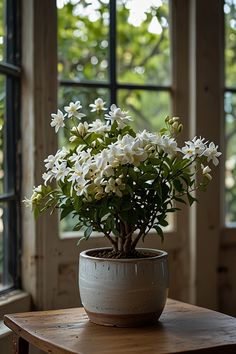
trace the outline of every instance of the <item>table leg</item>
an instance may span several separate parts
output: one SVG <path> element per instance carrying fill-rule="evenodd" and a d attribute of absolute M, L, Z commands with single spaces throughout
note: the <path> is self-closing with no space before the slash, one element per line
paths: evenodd
<path fill-rule="evenodd" d="M 19 336 L 15 334 L 13 336 L 13 353 L 16 354 L 29 354 L 29 344 L 26 340 Z"/>

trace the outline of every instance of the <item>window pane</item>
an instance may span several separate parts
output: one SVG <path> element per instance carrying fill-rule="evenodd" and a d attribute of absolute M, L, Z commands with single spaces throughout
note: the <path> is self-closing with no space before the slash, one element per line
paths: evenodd
<path fill-rule="evenodd" d="M 6 138 L 5 140 L 6 135 L 5 114 L 5 77 L 1 75 L 0 76 L 0 195 L 7 191 L 8 190 L 6 176 L 7 155 L 6 154 L 7 149 L 6 148 Z"/>
<path fill-rule="evenodd" d="M 0 0 L 0 61 L 2 61 L 4 59 L 5 55 L 5 25 L 4 21 L 5 17 L 5 5 L 4 7 L 5 2 L 4 0 Z"/>
<path fill-rule="evenodd" d="M 95 99 L 99 97 L 103 98 L 104 101 L 109 102 L 109 93 L 107 89 L 99 88 L 98 89 L 94 88 L 93 89 L 87 88 L 82 88 L 60 87 L 58 94 L 59 107 L 63 110 L 64 106 L 69 104 L 68 103 L 72 101 L 74 102 L 79 100 L 83 107 L 82 111 L 86 114 L 85 121 L 90 122 L 96 119 L 96 115 L 90 112 L 89 104 L 94 102 Z M 65 218 L 60 222 L 60 230 L 62 233 L 72 231 L 74 227 L 78 221 L 69 216 Z M 59 147 L 66 146 L 68 139 L 63 134 L 63 130 L 59 130 Z"/>
<path fill-rule="evenodd" d="M 13 245 L 10 245 L 9 234 L 9 211 L 8 204 L 6 203 L 1 203 L 0 206 L 0 291 L 7 288 L 11 287 L 13 284 L 11 273 L 12 271 L 12 265 L 10 262 L 10 253 Z"/>
<path fill-rule="evenodd" d="M 141 130 L 146 129 L 151 131 L 155 131 L 159 129 L 163 126 L 165 117 L 171 114 L 171 107 L 170 94 L 167 92 L 145 91 L 133 90 L 119 90 L 118 95 L 118 102 L 120 107 L 125 110 L 128 110 L 134 121 L 133 124 L 135 128 Z"/>
<path fill-rule="evenodd" d="M 236 87 L 236 0 L 226 0 L 224 5 L 225 21 L 225 68 L 226 86 L 232 86 Z"/>
<path fill-rule="evenodd" d="M 149 1 L 131 0 L 117 0 L 117 6 L 118 46 L 117 50 L 118 62 L 118 81 L 124 83 L 148 84 L 167 85 L 171 83 L 170 74 L 170 48 L 169 17 L 169 6 L 167 0 L 153 0 Z"/>
<path fill-rule="evenodd" d="M 225 176 L 225 186 L 226 208 L 226 213 L 225 217 L 226 219 L 226 223 L 236 223 L 236 95 L 229 92 L 225 93 L 225 131 L 226 153 Z"/>
<path fill-rule="evenodd" d="M 71 79 L 84 80 L 103 81 L 107 80 L 108 60 L 108 44 L 109 8 L 106 0 L 87 1 L 63 0 L 57 0 L 58 14 L 58 70 L 60 79 Z"/>

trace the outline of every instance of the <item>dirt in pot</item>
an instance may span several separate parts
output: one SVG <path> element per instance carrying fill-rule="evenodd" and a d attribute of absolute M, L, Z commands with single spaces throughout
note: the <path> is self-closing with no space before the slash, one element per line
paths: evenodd
<path fill-rule="evenodd" d="M 148 258 L 152 257 L 156 255 L 157 254 L 146 250 L 135 250 L 129 253 L 122 252 L 120 251 L 116 251 L 108 249 L 104 250 L 101 250 L 97 249 L 99 250 L 94 250 L 89 252 L 89 255 L 93 257 L 101 258 L 118 259 L 133 259 Z"/>

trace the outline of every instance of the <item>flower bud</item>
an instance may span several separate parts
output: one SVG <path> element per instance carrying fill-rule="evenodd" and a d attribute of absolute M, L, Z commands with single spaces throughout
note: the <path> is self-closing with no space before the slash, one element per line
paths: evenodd
<path fill-rule="evenodd" d="M 172 123 L 172 128 L 177 131 L 178 129 L 178 127 L 179 125 L 177 121 L 174 121 L 173 125 Z"/>
<path fill-rule="evenodd" d="M 208 173 L 204 174 L 204 175 L 208 180 L 212 180 L 212 176 Z"/>
<path fill-rule="evenodd" d="M 205 166 L 204 168 L 203 166 L 203 172 L 202 170 L 203 175 L 205 175 L 209 173 L 210 171 L 211 173 L 211 168 L 210 170 L 209 166 Z"/>
<path fill-rule="evenodd" d="M 167 123 L 169 123 L 170 117 L 168 116 L 166 116 L 165 121 Z"/>
<path fill-rule="evenodd" d="M 179 117 L 174 117 L 172 118 L 173 122 L 178 122 L 179 121 Z"/>
<path fill-rule="evenodd" d="M 85 124 L 81 123 L 80 122 L 77 128 L 77 130 L 81 137 L 84 137 L 86 135 L 87 131 L 88 128 L 87 128 Z"/>

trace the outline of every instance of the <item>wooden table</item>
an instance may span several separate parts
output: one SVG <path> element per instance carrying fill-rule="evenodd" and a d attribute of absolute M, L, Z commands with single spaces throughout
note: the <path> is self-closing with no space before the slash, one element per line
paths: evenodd
<path fill-rule="evenodd" d="M 204 353 L 225 354 L 229 353 L 236 354 L 236 319 L 223 314 L 176 301 L 172 300 L 168 300 L 165 310 L 156 326 L 139 328 L 123 328 L 105 327 L 93 324 L 89 322 L 83 308 L 60 310 L 31 312 L 8 315 L 4 316 L 4 321 L 7 326 L 15 332 L 15 353 L 20 354 L 28 354 L 28 349 L 29 343 L 48 353 L 63 354 L 141 354 L 185 353 Z"/>

